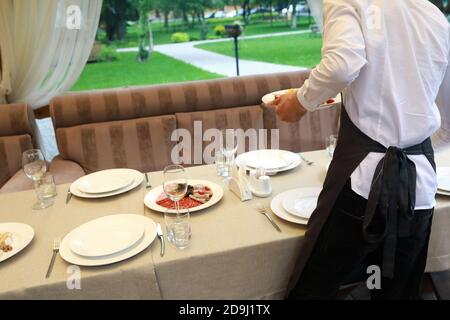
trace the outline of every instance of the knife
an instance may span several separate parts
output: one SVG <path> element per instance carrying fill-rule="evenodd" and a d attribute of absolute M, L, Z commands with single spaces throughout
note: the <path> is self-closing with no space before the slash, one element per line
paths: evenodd
<path fill-rule="evenodd" d="M 68 204 L 72 197 L 72 193 L 70 191 L 70 186 L 67 193 L 66 202 L 66 204 Z"/>
<path fill-rule="evenodd" d="M 161 250 L 160 254 L 162 258 L 163 257 L 165 252 L 165 246 L 164 237 L 161 226 L 158 222 L 157 227 L 157 233 L 159 240 L 160 238 L 161 246 Z"/>

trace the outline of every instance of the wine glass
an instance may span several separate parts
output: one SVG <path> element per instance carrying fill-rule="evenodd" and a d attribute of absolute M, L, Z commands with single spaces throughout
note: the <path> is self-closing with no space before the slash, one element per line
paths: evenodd
<path fill-rule="evenodd" d="M 22 164 L 23 170 L 26 175 L 29 179 L 33 180 L 34 184 L 35 191 L 38 192 L 41 182 L 47 170 L 47 165 L 44 157 L 42 153 L 39 149 L 31 149 L 23 152 L 22 159 Z M 33 205 L 33 209 L 36 210 L 44 209 L 50 206 L 51 202 L 47 201 L 41 197 L 37 197 L 39 201 Z"/>
<path fill-rule="evenodd" d="M 170 165 L 165 168 L 163 174 L 164 176 L 163 189 L 165 193 L 168 198 L 175 202 L 175 206 L 177 215 L 179 215 L 179 201 L 184 197 L 187 192 L 188 187 L 186 174 L 184 168 L 179 165 Z"/>
<path fill-rule="evenodd" d="M 222 154 L 225 156 L 225 164 L 226 170 L 224 171 L 228 172 L 228 175 L 232 174 L 231 173 L 231 168 L 233 160 L 238 148 L 238 139 L 237 135 L 236 130 L 232 129 L 224 129 L 226 130 L 222 130 L 221 135 L 222 140 L 221 141 L 221 146 L 220 144 Z"/>

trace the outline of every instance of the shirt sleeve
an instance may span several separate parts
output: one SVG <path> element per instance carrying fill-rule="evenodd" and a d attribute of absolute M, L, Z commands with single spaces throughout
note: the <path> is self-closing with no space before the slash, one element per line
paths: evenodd
<path fill-rule="evenodd" d="M 350 4 L 348 0 L 324 0 L 324 30 L 322 56 L 321 63 L 315 68 L 312 71 L 309 78 L 297 92 L 298 99 L 303 106 L 310 111 L 314 111 L 318 106 L 328 99 L 334 97 L 341 92 L 358 77 L 361 69 L 367 64 L 365 46 L 365 42 L 361 27 L 361 20 L 354 6 Z"/>
<path fill-rule="evenodd" d="M 434 149 L 438 152 L 446 149 L 450 148 L 450 51 L 449 54 L 449 62 L 445 76 L 440 88 L 436 102 L 441 114 L 441 126 L 439 130 L 432 136 L 432 141 Z M 450 34 L 450 27 L 449 29 L 449 36 Z"/>

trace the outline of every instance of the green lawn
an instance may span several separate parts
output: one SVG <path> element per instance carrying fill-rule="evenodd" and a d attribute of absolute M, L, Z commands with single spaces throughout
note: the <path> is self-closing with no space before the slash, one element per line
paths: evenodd
<path fill-rule="evenodd" d="M 313 67 L 320 62 L 321 56 L 322 38 L 318 36 L 314 36 L 309 34 L 303 35 L 295 35 L 243 40 L 240 41 L 240 58 L 250 60 L 261 61 L 296 66 L 309 67 Z M 196 47 L 229 56 L 234 56 L 234 44 L 231 42 L 221 42 L 217 43 L 209 43 L 195 46 Z"/>
<path fill-rule="evenodd" d="M 164 28 L 163 24 L 159 22 L 152 23 L 154 41 L 154 45 L 171 43 L 171 35 L 176 32 L 184 32 L 189 34 L 192 40 L 201 40 L 200 24 L 196 24 L 192 27 L 190 24 L 186 26 L 180 22 L 172 22 L 168 29 Z M 251 20 L 249 25 L 245 28 L 244 35 L 253 35 L 292 31 L 290 21 L 286 21 L 282 19 L 275 19 L 271 24 L 267 17 L 263 19 L 261 18 Z M 113 44 L 119 48 L 132 47 L 137 47 L 139 42 L 139 31 L 138 26 L 132 25 L 127 28 L 127 35 L 126 40 L 118 41 Z M 237 20 L 242 20 L 242 18 L 228 18 L 224 19 L 211 19 L 207 20 L 208 32 L 208 38 L 216 38 L 214 31 L 215 26 L 220 25 L 224 25 L 232 23 Z M 308 29 L 311 21 L 306 17 L 298 17 L 298 30 Z M 99 39 L 102 43 L 106 43 L 104 31 L 99 30 Z"/>
<path fill-rule="evenodd" d="M 162 83 L 179 82 L 208 79 L 220 78 L 220 75 L 207 72 L 185 63 L 156 52 L 154 52 L 150 60 L 146 63 L 141 64 L 136 62 L 136 53 L 120 53 L 118 61 L 88 64 L 85 68 L 76 84 L 72 87 L 71 91 L 87 90 L 128 86 L 158 84 Z"/>

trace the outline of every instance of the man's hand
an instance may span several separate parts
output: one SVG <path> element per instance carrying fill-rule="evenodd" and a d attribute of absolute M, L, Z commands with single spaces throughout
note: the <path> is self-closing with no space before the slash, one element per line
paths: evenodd
<path fill-rule="evenodd" d="M 280 120 L 282 121 L 291 123 L 299 121 L 307 112 L 307 111 L 300 103 L 297 97 L 296 92 L 290 93 L 278 96 L 272 104 L 276 108 L 276 112 Z"/>

